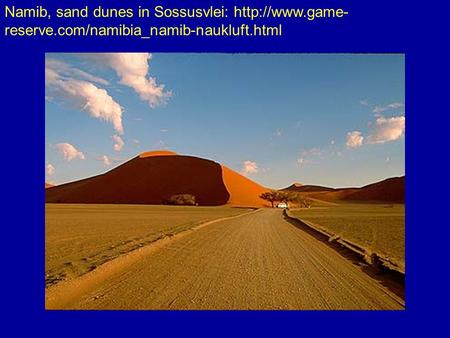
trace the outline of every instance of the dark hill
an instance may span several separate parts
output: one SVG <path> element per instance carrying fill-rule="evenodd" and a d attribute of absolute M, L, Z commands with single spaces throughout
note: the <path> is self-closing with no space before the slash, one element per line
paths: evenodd
<path fill-rule="evenodd" d="M 282 191 L 302 192 L 312 192 L 329 191 L 333 191 L 336 189 L 327 187 L 315 185 L 306 185 L 292 184 L 292 185 L 281 190 L 284 190 Z"/>
<path fill-rule="evenodd" d="M 208 160 L 195 157 L 178 155 L 162 156 L 157 154 L 152 156 L 139 156 L 104 174 L 75 182 L 59 185 L 46 190 L 46 202 L 53 203 L 100 203 L 123 204 L 161 204 L 172 195 L 181 194 L 194 194 L 199 205 L 219 205 L 226 204 L 229 199 L 230 195 L 226 188 L 222 178 L 222 167 L 218 163 Z"/>
<path fill-rule="evenodd" d="M 399 177 L 389 178 L 379 182 L 365 186 L 352 192 L 350 195 L 345 196 L 344 200 L 361 201 L 378 201 L 398 203 L 404 203 L 405 199 L 405 176 Z"/>
<path fill-rule="evenodd" d="M 321 186 L 307 185 L 297 186 L 293 185 L 281 190 L 292 191 L 306 194 L 311 197 L 326 201 L 343 201 L 366 202 L 405 203 L 405 176 L 400 177 L 395 177 L 386 179 L 382 181 L 367 185 L 360 188 L 330 188 Z"/>

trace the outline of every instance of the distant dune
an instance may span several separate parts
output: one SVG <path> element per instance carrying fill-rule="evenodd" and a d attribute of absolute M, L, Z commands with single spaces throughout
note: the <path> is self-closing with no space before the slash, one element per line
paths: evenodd
<path fill-rule="evenodd" d="M 49 188 L 54 187 L 54 185 L 49 183 L 45 182 L 45 189 Z"/>
<path fill-rule="evenodd" d="M 405 199 L 405 176 L 399 177 L 389 178 L 382 181 L 364 186 L 360 188 L 331 188 L 316 186 L 303 186 L 295 191 L 307 193 L 311 197 L 326 201 L 354 201 L 377 202 L 400 203 L 404 203 Z M 283 189 L 286 190 L 293 190 L 288 188 Z"/>
<path fill-rule="evenodd" d="M 404 203 L 405 199 L 405 176 L 400 177 L 396 177 L 387 179 L 373 184 L 367 185 L 347 195 L 344 199 L 347 200 L 370 201 L 380 201 L 393 202 Z"/>
<path fill-rule="evenodd" d="M 299 183 L 295 183 L 281 190 L 285 191 L 304 192 L 309 192 L 328 191 L 333 191 L 336 189 L 327 187 L 315 185 L 303 185 Z"/>
<path fill-rule="evenodd" d="M 153 151 L 143 153 L 127 162 L 104 174 L 78 181 L 57 186 L 46 191 L 46 201 L 50 203 L 100 203 L 123 204 L 163 204 L 170 196 L 180 194 L 194 194 L 199 205 L 210 206 L 228 204 L 239 206 L 259 207 L 266 204 L 258 196 L 267 189 L 239 174 L 210 160 L 189 156 L 184 156 L 168 151 Z"/>

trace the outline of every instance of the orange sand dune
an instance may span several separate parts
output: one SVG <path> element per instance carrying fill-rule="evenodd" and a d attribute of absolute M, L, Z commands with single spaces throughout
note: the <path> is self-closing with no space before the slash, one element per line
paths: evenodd
<path fill-rule="evenodd" d="M 188 156 L 154 156 L 136 157 L 104 174 L 78 181 L 57 186 L 46 190 L 46 201 L 52 203 L 102 203 L 113 204 L 163 204 L 171 195 L 184 194 L 194 195 L 199 205 L 223 205 L 229 200 L 229 194 L 222 180 L 221 168 L 219 164 L 209 160 Z"/>
<path fill-rule="evenodd" d="M 152 157 L 157 156 L 166 156 L 179 155 L 176 153 L 171 151 L 163 150 L 158 150 L 154 151 L 150 151 L 144 152 L 139 155 L 140 158 Z"/>
<path fill-rule="evenodd" d="M 267 202 L 259 198 L 260 194 L 269 190 L 260 185 L 253 181 L 230 169 L 222 165 L 222 174 L 224 183 L 230 195 L 228 202 L 228 204 L 237 206 L 241 206 L 260 207 L 268 206 Z"/>
<path fill-rule="evenodd" d="M 55 186 L 55 185 L 45 182 L 45 189 L 50 188 Z"/>
<path fill-rule="evenodd" d="M 220 205 L 227 204 L 235 206 L 260 207 L 267 206 L 266 202 L 259 198 L 260 194 L 268 190 L 260 185 L 230 169 L 210 160 L 189 156 L 182 156 L 170 151 L 159 151 L 142 152 L 139 156 L 138 156 L 104 174 L 54 187 L 46 191 L 46 201 L 50 203 L 101 203 L 124 204 L 163 204 L 170 196 L 178 194 L 193 194 L 200 205 Z"/>

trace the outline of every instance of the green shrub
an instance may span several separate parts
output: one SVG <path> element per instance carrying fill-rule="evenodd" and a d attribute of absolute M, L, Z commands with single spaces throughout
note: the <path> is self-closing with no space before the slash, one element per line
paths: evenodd
<path fill-rule="evenodd" d="M 171 205 L 196 205 L 196 199 L 194 195 L 186 194 L 176 194 L 178 195 L 173 195 L 166 200 L 166 204 Z"/>

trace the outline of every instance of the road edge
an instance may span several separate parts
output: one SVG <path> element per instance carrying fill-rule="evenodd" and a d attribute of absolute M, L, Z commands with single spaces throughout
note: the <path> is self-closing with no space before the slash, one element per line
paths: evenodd
<path fill-rule="evenodd" d="M 289 211 L 285 210 L 284 211 L 285 216 L 294 221 L 299 221 L 307 226 L 311 229 L 321 234 L 327 238 L 328 242 L 333 243 L 333 242 L 337 243 L 347 249 L 360 256 L 364 262 L 368 264 L 377 269 L 381 270 L 386 269 L 399 274 L 405 276 L 405 271 L 393 261 L 383 255 L 370 250 L 360 245 L 333 233 L 328 230 L 318 226 L 311 222 L 307 222 L 289 214 Z"/>
<path fill-rule="evenodd" d="M 192 228 L 180 232 L 171 236 L 166 236 L 144 246 L 117 257 L 99 266 L 95 269 L 74 279 L 63 281 L 45 290 L 45 310 L 63 310 L 79 299 L 85 294 L 94 290 L 106 279 L 118 275 L 128 267 L 136 262 L 140 259 L 192 233 L 212 224 L 237 218 L 250 215 L 260 211 L 260 208 L 242 214 L 216 219 L 202 223 Z"/>
<path fill-rule="evenodd" d="M 356 258 L 358 262 L 365 264 L 371 268 L 372 272 L 365 272 L 373 277 L 378 275 L 385 280 L 389 280 L 394 284 L 400 285 L 403 290 L 402 295 L 393 292 L 396 296 L 392 298 L 405 308 L 405 297 L 404 293 L 405 281 L 405 274 L 397 270 L 390 269 L 389 267 L 382 265 L 379 260 L 375 264 L 371 264 L 366 259 L 367 254 L 364 248 L 349 241 L 343 239 L 322 228 L 313 225 L 303 221 L 296 217 L 289 215 L 289 211 L 285 209 L 283 212 L 283 216 L 295 226 L 303 228 L 304 231 L 308 231 L 315 236 L 320 236 L 321 240 L 330 246 L 330 247 L 339 248 L 339 252 L 345 256 L 351 256 L 351 259 Z"/>

